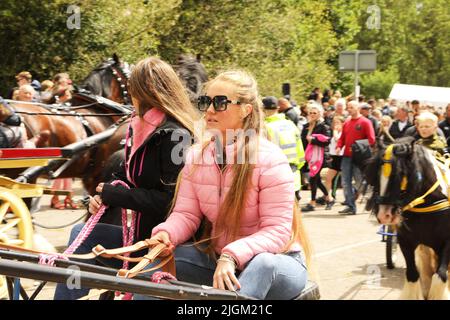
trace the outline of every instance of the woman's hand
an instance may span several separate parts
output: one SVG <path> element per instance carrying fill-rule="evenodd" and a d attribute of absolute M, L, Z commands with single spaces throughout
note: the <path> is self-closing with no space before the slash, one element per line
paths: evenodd
<path fill-rule="evenodd" d="M 234 285 L 236 285 L 236 288 L 240 290 L 241 286 L 238 280 L 235 275 L 235 264 L 230 260 L 222 258 L 218 260 L 213 279 L 213 287 L 219 289 L 235 291 Z"/>
<path fill-rule="evenodd" d="M 307 135 L 306 140 L 307 138 L 308 143 L 311 143 L 312 137 L 313 136 Z"/>
<path fill-rule="evenodd" d="M 97 214 L 102 204 L 102 201 L 100 196 L 98 195 L 93 196 L 95 197 L 90 197 L 90 199 L 88 211 L 90 213 L 93 215 Z"/>
<path fill-rule="evenodd" d="M 171 246 L 171 243 L 169 235 L 166 231 L 161 231 L 159 232 L 150 239 L 152 240 L 156 240 L 162 243 L 163 243 L 168 246 Z"/>
<path fill-rule="evenodd" d="M 103 189 L 104 183 L 99 183 L 97 187 L 96 188 L 96 192 L 101 193 L 102 193 Z"/>

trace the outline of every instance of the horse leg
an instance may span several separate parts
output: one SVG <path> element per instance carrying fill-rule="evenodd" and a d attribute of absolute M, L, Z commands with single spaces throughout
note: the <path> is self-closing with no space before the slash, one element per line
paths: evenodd
<path fill-rule="evenodd" d="M 436 255 L 433 249 L 423 245 L 419 245 L 415 252 L 416 265 L 419 271 L 423 295 L 425 297 L 427 297 L 431 286 L 432 278 L 433 274 L 434 274 L 437 267 Z"/>
<path fill-rule="evenodd" d="M 406 269 L 406 281 L 403 289 L 401 294 L 399 298 L 402 300 L 423 300 L 423 295 L 419 279 L 419 273 L 415 261 L 415 249 L 417 248 L 417 244 L 412 244 L 406 241 L 405 241 L 400 237 L 398 238 L 400 247 L 405 259 L 407 268 Z"/>
<path fill-rule="evenodd" d="M 449 300 L 448 283 L 448 269 L 450 257 L 450 241 L 447 241 L 444 247 L 441 251 L 439 255 L 439 264 L 437 270 L 437 272 L 433 275 L 432 280 L 430 291 L 427 299 L 434 300 Z"/>

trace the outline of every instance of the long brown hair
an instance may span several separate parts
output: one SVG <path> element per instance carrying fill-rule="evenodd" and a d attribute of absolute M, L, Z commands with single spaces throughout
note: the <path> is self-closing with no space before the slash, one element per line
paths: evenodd
<path fill-rule="evenodd" d="M 136 111 L 137 115 L 142 118 L 147 111 L 154 107 L 173 117 L 187 129 L 192 133 L 194 130 L 194 123 L 200 116 L 193 107 L 179 78 L 171 66 L 157 57 L 150 57 L 140 61 L 133 69 L 129 81 L 129 90 L 132 97 L 137 100 Z"/>

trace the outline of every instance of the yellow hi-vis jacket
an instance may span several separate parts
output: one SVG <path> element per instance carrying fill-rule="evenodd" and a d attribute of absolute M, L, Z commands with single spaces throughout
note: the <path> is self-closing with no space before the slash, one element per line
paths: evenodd
<path fill-rule="evenodd" d="M 265 118 L 265 125 L 268 138 L 271 142 L 279 146 L 287 157 L 290 164 L 293 169 L 295 176 L 295 191 L 300 190 L 301 186 L 300 170 L 303 166 L 305 162 L 305 157 L 304 150 L 299 129 L 292 121 L 287 119 L 283 113 L 279 113 Z"/>

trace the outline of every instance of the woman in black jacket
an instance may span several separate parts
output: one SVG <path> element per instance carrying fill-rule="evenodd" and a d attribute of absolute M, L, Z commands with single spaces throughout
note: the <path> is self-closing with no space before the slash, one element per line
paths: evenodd
<path fill-rule="evenodd" d="M 190 143 L 195 121 L 199 116 L 191 104 L 183 86 L 171 66 L 159 59 L 151 57 L 140 61 L 133 70 L 129 82 L 129 89 L 135 109 L 135 114 L 131 120 L 126 140 L 125 159 L 122 170 L 112 175 L 117 179 L 127 184 L 130 189 L 118 184 L 100 183 L 95 190 L 99 193 L 90 199 L 89 208 L 90 214 L 96 214 L 103 203 L 110 208 L 104 213 L 119 207 L 136 211 L 135 232 L 133 236 L 133 243 L 150 237 L 151 230 L 166 219 L 174 193 L 177 177 L 183 166 L 183 152 Z M 115 225 L 99 223 L 75 253 L 81 254 L 90 252 L 95 245 L 100 244 L 107 248 L 123 247 L 123 228 Z M 77 299 L 87 294 L 90 289 L 69 289 L 65 284 L 58 284 L 55 293 L 55 299 Z M 83 227 L 83 223 L 72 228 L 69 243 L 72 243 Z M 121 267 L 122 261 L 108 259 L 107 263 L 114 267 Z M 93 265 L 96 261 L 90 261 Z"/>
<path fill-rule="evenodd" d="M 304 127 L 302 131 L 302 141 L 305 151 L 309 143 L 324 148 L 324 158 L 322 164 L 322 166 L 314 176 L 310 177 L 311 195 L 311 199 L 310 203 L 303 207 L 301 211 L 315 211 L 317 188 L 318 188 L 322 191 L 325 197 L 328 198 L 328 193 L 326 188 L 321 181 L 320 173 L 326 162 L 325 159 L 327 152 L 326 148 L 329 145 L 332 134 L 329 126 L 323 121 L 323 109 L 321 105 L 315 103 L 309 105 L 308 112 L 308 123 Z M 325 141 L 321 141 L 315 137 L 312 136 L 315 134 L 320 134 L 330 138 Z"/>

